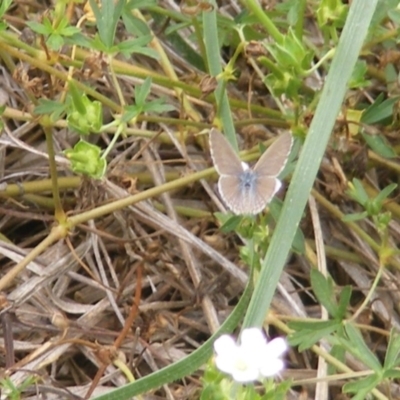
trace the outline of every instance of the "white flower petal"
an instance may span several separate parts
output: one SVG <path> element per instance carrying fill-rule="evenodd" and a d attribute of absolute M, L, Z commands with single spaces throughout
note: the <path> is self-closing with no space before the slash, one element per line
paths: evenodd
<path fill-rule="evenodd" d="M 276 358 L 281 356 L 288 350 L 288 346 L 286 341 L 282 338 L 279 337 L 274 339 L 267 344 L 266 352 L 268 352 L 268 357 Z"/>
<path fill-rule="evenodd" d="M 234 365 L 233 360 L 221 356 L 217 356 L 215 359 L 215 363 L 218 369 L 223 372 L 230 374 L 232 374 L 234 371 Z"/>
<path fill-rule="evenodd" d="M 251 382 L 256 380 L 259 378 L 260 374 L 258 368 L 248 368 L 244 370 L 242 370 L 238 369 L 232 372 L 232 376 L 235 381 L 243 383 L 247 382 Z"/>
<path fill-rule="evenodd" d="M 243 331 L 241 335 L 241 347 L 249 351 L 253 351 L 259 354 L 260 349 L 264 348 L 267 344 L 265 337 L 261 330 L 258 328 L 248 328 Z"/>
<path fill-rule="evenodd" d="M 259 370 L 258 365 L 252 357 L 248 357 L 248 354 L 244 352 L 239 347 L 235 347 L 229 354 L 223 354 L 215 356 L 215 362 L 218 369 L 233 376 L 234 379 L 239 382 L 246 382 L 254 380 L 259 376 Z"/>
<path fill-rule="evenodd" d="M 233 351 L 237 350 L 238 347 L 232 337 L 228 335 L 223 335 L 216 339 L 213 346 L 215 351 L 218 355 L 229 354 Z"/>
<path fill-rule="evenodd" d="M 271 359 L 273 360 L 269 360 L 269 362 L 264 364 L 260 369 L 260 371 L 261 375 L 265 377 L 269 377 L 273 376 L 277 374 L 284 369 L 284 363 L 282 360 L 278 359 Z"/>
<path fill-rule="evenodd" d="M 256 341 L 260 343 L 264 343 L 266 341 L 263 333 L 261 329 L 259 328 L 246 328 L 248 329 L 244 329 L 241 335 L 241 338 L 243 342 L 248 341 Z"/>
<path fill-rule="evenodd" d="M 235 365 L 236 361 L 239 356 L 240 349 L 239 348 L 232 337 L 228 335 L 223 335 L 214 342 L 214 349 L 216 353 L 215 362 L 218 369 L 224 372 L 231 374 L 235 369 Z"/>
<path fill-rule="evenodd" d="M 279 357 L 288 349 L 288 345 L 284 339 L 280 338 L 275 339 L 268 343 L 262 331 L 258 328 L 250 328 L 243 331 L 241 337 L 241 344 L 237 345 L 232 337 L 228 335 L 223 335 L 214 342 L 214 348 L 216 353 L 215 362 L 218 369 L 231 375 L 235 381 L 243 383 L 258 380 L 261 376 L 268 377 L 275 375 L 281 371 L 284 367 L 284 363 Z"/>

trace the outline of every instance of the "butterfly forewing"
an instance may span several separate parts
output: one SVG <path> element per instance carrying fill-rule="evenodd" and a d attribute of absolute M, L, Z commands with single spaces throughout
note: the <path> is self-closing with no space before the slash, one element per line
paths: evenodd
<path fill-rule="evenodd" d="M 270 176 L 277 176 L 283 169 L 286 164 L 288 157 L 290 153 L 293 141 L 291 134 L 287 132 L 279 136 L 275 141 L 262 155 L 259 160 L 254 167 L 254 171 L 258 173 L 261 176 L 265 175 Z"/>
<path fill-rule="evenodd" d="M 224 135 L 214 128 L 212 128 L 209 137 L 211 154 L 215 167 L 217 171 L 220 175 L 236 175 L 241 173 L 243 169 L 240 159 L 227 140 Z"/>

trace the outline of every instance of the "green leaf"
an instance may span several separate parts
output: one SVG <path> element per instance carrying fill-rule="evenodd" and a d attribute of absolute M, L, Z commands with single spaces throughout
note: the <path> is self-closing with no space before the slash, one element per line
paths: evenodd
<path fill-rule="evenodd" d="M 331 316 L 336 317 L 338 310 L 335 299 L 334 292 L 333 280 L 329 277 L 326 278 L 321 272 L 315 269 L 311 269 L 310 277 L 311 279 L 311 285 L 313 289 L 314 293 L 319 301 L 327 310 Z"/>
<path fill-rule="evenodd" d="M 359 213 L 348 214 L 342 217 L 342 221 L 347 222 L 355 222 L 366 218 L 367 216 L 368 218 L 368 212 L 366 211 Z"/>
<path fill-rule="evenodd" d="M 400 377 L 400 370 L 396 369 L 389 369 L 384 372 L 382 376 L 383 379 L 391 379 L 391 380 L 395 379 L 399 379 Z"/>
<path fill-rule="evenodd" d="M 379 3 L 379 7 L 377 7 L 376 11 L 375 11 L 373 19 L 371 28 L 377 28 L 377 26 L 385 20 L 386 20 L 390 11 L 391 10 L 395 9 L 398 5 L 398 0 L 380 0 Z"/>
<path fill-rule="evenodd" d="M 221 232 L 225 233 L 229 233 L 234 231 L 238 228 L 241 223 L 243 218 L 240 216 L 227 213 L 216 212 L 214 214 L 219 221 L 223 223 L 222 224 L 220 228 Z"/>
<path fill-rule="evenodd" d="M 346 383 L 342 388 L 343 393 L 356 393 L 356 396 L 353 397 L 352 400 L 365 400 L 372 390 L 376 388 L 376 387 L 380 382 L 379 376 L 375 374 L 364 378 L 361 378 L 353 382 Z"/>
<path fill-rule="evenodd" d="M 83 115 L 86 113 L 86 108 L 85 103 L 82 99 L 86 96 L 82 96 L 82 92 L 77 88 L 75 83 L 71 80 L 69 83 L 69 93 L 71 97 L 74 108 L 78 112 Z"/>
<path fill-rule="evenodd" d="M 146 47 L 134 47 L 126 46 L 125 48 L 125 42 L 121 43 L 123 44 L 117 46 L 116 49 L 120 51 L 124 56 L 129 57 L 133 54 L 141 54 L 146 56 L 157 60 L 160 58 L 158 52 L 150 48 Z"/>
<path fill-rule="evenodd" d="M 355 190 L 351 193 L 352 197 L 356 200 L 362 205 L 365 206 L 368 202 L 370 199 L 360 180 L 354 178 L 352 182 Z"/>
<path fill-rule="evenodd" d="M 43 25 L 45 26 L 49 33 L 52 33 L 56 31 L 56 30 L 57 29 L 53 28 L 52 23 L 48 17 L 44 17 L 42 23 L 43 21 Z"/>
<path fill-rule="evenodd" d="M 345 17 L 347 12 L 348 6 L 343 4 L 341 0 L 322 0 L 319 4 L 317 11 L 317 15 L 318 25 L 323 28 L 342 27 Z"/>
<path fill-rule="evenodd" d="M 309 323 L 303 322 L 303 328 L 297 329 L 299 326 L 299 322 L 289 322 L 288 325 L 291 329 L 297 330 L 288 337 L 288 343 L 292 346 L 299 346 L 299 351 L 303 351 L 309 348 L 315 344 L 322 339 L 327 339 L 329 335 L 330 335 L 336 331 L 341 327 L 341 324 L 334 320 L 329 321 L 321 321 Z M 305 328 L 308 324 L 309 326 Z"/>
<path fill-rule="evenodd" d="M 368 86 L 371 82 L 369 80 L 365 79 L 366 73 L 367 75 L 368 69 L 367 64 L 365 60 L 359 60 L 356 64 L 356 65 L 353 72 L 351 80 L 349 82 L 349 87 L 353 89 L 360 88 Z"/>
<path fill-rule="evenodd" d="M 56 51 L 60 50 L 64 43 L 64 41 L 63 37 L 58 34 L 51 34 L 47 40 L 47 42 L 46 42 L 49 48 L 55 51 Z"/>
<path fill-rule="evenodd" d="M 134 120 L 141 114 L 142 110 L 142 108 L 135 105 L 130 105 L 132 106 L 125 106 L 124 109 L 124 113 L 121 117 L 121 122 L 128 123 L 133 120 Z"/>
<path fill-rule="evenodd" d="M 80 33 L 81 30 L 78 28 L 73 26 L 69 26 L 62 29 L 61 34 L 64 36 L 69 36 L 69 37 L 74 35 Z"/>
<path fill-rule="evenodd" d="M 73 35 L 73 36 L 65 38 L 65 43 L 71 45 L 75 45 L 92 49 L 93 47 L 94 49 L 93 43 L 93 39 L 90 39 L 85 36 L 81 33 L 77 33 Z"/>
<path fill-rule="evenodd" d="M 95 16 L 100 39 L 108 53 L 111 53 L 113 48 L 116 28 L 123 8 L 126 0 L 101 0 L 101 9 L 97 4 L 95 0 L 89 0 L 92 9 Z"/>
<path fill-rule="evenodd" d="M 396 183 L 392 183 L 381 190 L 375 198 L 374 201 L 378 203 L 382 204 L 397 187 L 398 186 Z"/>
<path fill-rule="evenodd" d="M 28 27 L 38 34 L 47 35 L 51 34 L 53 30 L 51 29 L 49 29 L 42 24 L 39 23 L 35 21 L 27 21 L 26 24 Z"/>
<path fill-rule="evenodd" d="M 69 23 L 68 19 L 64 16 L 59 20 L 58 24 L 55 29 L 56 29 L 57 32 L 61 32 L 62 31 L 67 27 Z M 75 28 L 74 26 L 73 28 Z"/>
<path fill-rule="evenodd" d="M 305 238 L 301 229 L 299 228 L 297 228 L 294 239 L 293 238 L 292 249 L 298 254 L 305 254 Z"/>
<path fill-rule="evenodd" d="M 368 146 L 376 153 L 381 156 L 385 158 L 393 158 L 398 157 L 396 153 L 383 137 L 380 135 L 370 135 L 363 132 L 360 132 Z"/>
<path fill-rule="evenodd" d="M 321 320 L 294 320 L 288 322 L 288 326 L 292 329 L 296 331 L 307 330 L 311 331 L 316 330 L 320 330 L 329 328 L 338 324 L 338 321 L 329 320 L 325 321 Z"/>
<path fill-rule="evenodd" d="M 128 5 L 129 10 L 138 9 L 146 9 L 157 5 L 157 1 L 155 0 L 132 0 L 128 3 L 127 7 Z"/>
<path fill-rule="evenodd" d="M 215 399 L 218 400 L 226 400 L 226 397 L 223 390 L 224 386 L 221 383 L 222 379 L 217 380 L 219 381 L 216 380 L 208 382 L 203 382 L 203 386 L 201 394 L 199 398 L 201 400 Z M 221 373 L 217 375 L 221 376 Z"/>
<path fill-rule="evenodd" d="M 384 368 L 387 369 L 395 368 L 399 366 L 400 364 L 400 360 L 399 356 L 400 352 L 400 336 L 393 328 L 390 333 L 389 341 L 386 352 L 384 363 Z"/>
<path fill-rule="evenodd" d="M 138 37 L 150 35 L 151 31 L 149 27 L 145 22 L 138 18 L 132 15 L 129 4 L 133 2 L 129 2 L 126 6 L 122 14 L 122 18 L 125 26 L 127 30 L 130 34 Z"/>
<path fill-rule="evenodd" d="M 342 362 L 342 363 L 346 363 L 346 352 L 342 345 L 333 344 L 331 348 L 330 353 L 335 359 Z M 335 366 L 329 363 L 328 368 L 328 376 L 333 375 L 337 373 L 337 370 Z"/>
<path fill-rule="evenodd" d="M 152 49 L 144 48 L 143 46 L 147 45 L 152 39 L 151 35 L 147 35 L 136 39 L 132 39 L 126 40 L 118 44 L 117 47 L 120 51 L 124 53 L 124 55 L 129 56 L 135 53 L 142 53 L 146 52 L 153 55 L 153 58 L 158 58 L 158 53 Z"/>
<path fill-rule="evenodd" d="M 43 114 L 52 114 L 52 120 L 54 121 L 59 119 L 62 114 L 66 111 L 67 106 L 66 104 L 58 103 L 60 102 L 44 99 L 39 99 L 39 105 L 35 107 L 34 112 L 34 114 L 40 115 Z"/>
<path fill-rule="evenodd" d="M 147 102 L 143 108 L 143 111 L 147 113 L 160 113 L 172 111 L 176 109 L 173 105 L 167 104 L 164 103 L 165 100 L 161 99 L 157 99 L 148 103 Z"/>
<path fill-rule="evenodd" d="M 350 286 L 345 286 L 341 291 L 339 297 L 339 302 L 337 312 L 335 318 L 339 320 L 343 320 L 346 316 L 346 312 L 348 307 L 349 306 L 352 292 L 352 287 Z"/>
<path fill-rule="evenodd" d="M 189 64 L 194 66 L 203 72 L 207 72 L 205 67 L 204 58 L 202 57 L 202 53 L 192 47 L 191 44 L 192 43 L 191 38 L 184 34 L 180 34 L 179 31 L 188 27 L 192 27 L 193 20 L 184 17 L 184 21 L 177 23 L 169 24 L 165 31 L 166 39 L 176 53 L 180 54 Z M 156 13 L 152 13 L 154 21 L 157 26 L 163 26 L 168 22 L 167 18 Z"/>
<path fill-rule="evenodd" d="M 388 16 L 395 24 L 400 25 L 400 10 L 398 9 L 393 9 L 395 10 L 391 10 L 388 12 Z"/>
<path fill-rule="evenodd" d="M 191 22 L 188 18 L 187 20 L 168 26 L 165 30 L 165 34 L 169 37 L 174 34 L 175 34 L 181 30 L 190 27 L 192 24 L 192 20 Z M 165 24 L 166 18 L 159 18 L 158 20 L 164 22 Z"/>
<path fill-rule="evenodd" d="M 143 82 L 141 86 L 137 86 L 135 90 L 135 99 L 136 105 L 143 106 L 147 97 L 150 93 L 151 89 L 152 79 L 148 76 Z"/>
<path fill-rule="evenodd" d="M 370 383 L 371 379 L 364 378 L 354 382 L 346 383 L 343 387 L 342 391 L 344 392 L 342 393 L 355 393 L 357 394 L 350 399 L 352 400 L 364 400 L 368 399 L 368 396 L 370 393 L 376 386 L 375 382 L 371 382 Z M 360 387 L 363 386 L 365 387 Z"/>
<path fill-rule="evenodd" d="M 266 388 L 266 393 L 261 396 L 255 393 L 254 397 L 250 397 L 247 392 L 245 399 L 258 400 L 258 399 L 263 400 L 284 400 L 288 399 L 288 393 L 291 389 L 291 382 L 289 379 L 284 381 L 279 383 L 279 384 L 274 382 L 269 385 L 271 387 L 268 387 L 268 384 L 265 384 Z M 251 387 L 255 390 L 254 386 Z"/>
<path fill-rule="evenodd" d="M 345 324 L 345 331 L 350 342 L 344 341 L 343 342 L 346 346 L 348 351 L 352 353 L 355 357 L 359 358 L 363 363 L 371 369 L 378 373 L 382 371 L 382 367 L 379 360 L 366 344 L 362 336 L 357 328 L 350 324 Z"/>
<path fill-rule="evenodd" d="M 393 116 L 393 108 L 395 104 L 399 101 L 400 96 L 397 96 L 384 100 L 384 94 L 380 94 L 376 99 L 373 104 L 368 107 L 364 112 L 361 119 L 361 122 L 368 125 L 372 125 L 385 120 Z"/>
<path fill-rule="evenodd" d="M 2 18 L 12 3 L 13 0 L 2 0 L 4 1 L 0 2 L 0 18 Z"/>
<path fill-rule="evenodd" d="M 303 16 L 301 12 L 303 5 L 304 4 L 300 1 L 296 0 L 287 0 L 287 1 L 279 3 L 276 4 L 274 8 L 275 10 L 280 12 L 283 16 L 286 16 L 287 21 L 290 26 L 294 26 L 299 20 L 303 18 Z"/>
<path fill-rule="evenodd" d="M 146 81 L 146 87 L 144 87 L 143 92 L 140 92 L 140 87 L 136 92 L 136 104 L 124 107 L 124 113 L 121 118 L 121 122 L 129 122 L 133 120 L 143 113 L 161 113 L 171 111 L 176 109 L 173 105 L 165 104 L 165 101 L 161 99 L 157 99 L 146 103 L 145 100 L 147 96 L 147 91 L 150 90 Z"/>

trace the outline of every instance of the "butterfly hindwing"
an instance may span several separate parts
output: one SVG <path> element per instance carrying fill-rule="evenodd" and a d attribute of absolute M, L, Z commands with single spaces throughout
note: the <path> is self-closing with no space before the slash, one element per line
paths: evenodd
<path fill-rule="evenodd" d="M 275 178 L 266 176 L 258 177 L 254 185 L 250 187 L 244 186 L 238 177 L 232 176 L 220 176 L 218 184 L 218 189 L 223 200 L 230 210 L 236 214 L 248 214 L 252 215 L 261 212 L 266 206 L 281 186 L 280 181 Z"/>

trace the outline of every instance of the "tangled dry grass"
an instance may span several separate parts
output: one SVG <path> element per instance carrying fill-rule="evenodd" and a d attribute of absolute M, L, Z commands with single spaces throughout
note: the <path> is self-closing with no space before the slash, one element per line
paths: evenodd
<path fill-rule="evenodd" d="M 186 60 L 196 60 L 194 51 L 185 59 L 181 46 L 168 31 L 175 12 L 197 15 L 207 3 L 192 6 L 163 1 L 143 13 L 144 21 L 156 36 L 150 46 L 166 58 L 160 61 L 138 54 L 128 58 L 120 55 L 111 61 L 122 95 L 113 82 L 108 61 L 101 53 L 79 49 L 73 54 L 68 44 L 57 54 L 47 48 L 43 37 L 26 28 L 26 21 L 34 16 L 38 21 L 53 11 L 51 2 L 41 1 L 14 1 L 4 17 L 10 28 L 0 38 L 0 101 L 5 107 L 2 117 L 4 125 L 0 141 L 1 172 L 0 205 L 1 303 L 0 378 L 10 378 L 16 387 L 32 378 L 20 398 L 77 399 L 100 394 L 127 383 L 118 363 L 119 357 L 138 379 L 191 353 L 216 331 L 238 301 L 248 279 L 248 270 L 238 252 L 242 242 L 235 233 L 223 234 L 213 213 L 222 207 L 215 190 L 215 179 L 205 137 L 215 118 L 214 80 Z M 376 154 L 358 137 L 352 136 L 345 117 L 339 118 L 320 171 L 310 203 L 301 225 L 305 241 L 305 254 L 291 254 L 269 316 L 270 335 L 283 334 L 286 321 L 296 318 L 321 318 L 321 308 L 310 290 L 309 269 L 322 264 L 335 280 L 338 292 L 347 284 L 354 289 L 348 314 L 353 315 L 364 299 L 381 265 L 377 229 L 369 220 L 344 224 L 342 215 L 361 211 L 345 192 L 354 176 L 362 180 L 370 195 L 398 179 L 399 163 Z M 87 94 L 103 102 L 105 123 L 113 121 L 120 98 L 132 103 L 136 88 L 148 74 L 153 77 L 151 98 L 163 98 L 176 110 L 162 115 L 141 114 L 135 124 L 130 126 L 109 153 L 107 175 L 99 181 L 73 173 L 62 151 L 74 146 L 80 136 L 70 130 L 63 116 L 49 124 L 32 111 L 39 99 L 57 100 L 64 96 L 69 67 L 75 79 L 88 89 Z M 227 86 L 241 147 L 248 149 L 290 128 L 253 67 L 254 51 L 241 55 L 236 63 L 237 79 Z M 357 320 L 368 346 L 382 359 L 391 327 L 399 330 L 399 259 L 393 256 L 369 302 Z M 346 106 L 350 108 L 363 96 L 373 102 L 383 84 L 381 70 L 388 64 L 398 67 L 398 53 L 390 56 L 379 46 L 381 65 L 369 58 L 371 86 L 353 93 Z M 164 386 L 143 398 L 197 399 L 202 371 Z M 318 376 L 318 355 L 311 351 L 300 353 L 292 349 L 284 377 L 302 381 Z M 49 146 L 55 150 L 58 192 L 65 215 L 75 221 L 67 235 L 57 229 L 59 221 L 49 167 Z M 383 206 L 392 215 L 385 242 L 396 248 L 400 236 L 398 197 Z M 315 383 L 304 382 L 293 389 L 292 398 L 315 398 Z M 112 127 L 99 135 L 92 134 L 87 140 L 105 149 L 115 132 Z M 65 13 L 73 25 L 88 11 L 82 4 L 70 4 Z M 398 127 L 395 122 L 381 130 L 396 151 L 399 144 Z M 242 10 L 234 0 L 220 3 L 221 16 L 234 17 Z M 41 251 L 24 268 L 14 269 L 42 242 Z M 330 398 L 339 398 L 343 381 L 335 381 L 329 388 Z M 178 32 L 196 50 L 190 26 Z M 222 61 L 229 62 L 235 46 L 224 45 Z M 355 372 L 365 367 L 350 356 L 347 363 Z M 400 399 L 399 386 L 393 382 L 386 392 Z M 313 117 L 310 108 L 301 118 L 305 127 Z M 90 23 L 80 26 L 87 36 L 95 30 Z M 141 202 L 129 203 L 131 196 L 146 193 Z M 119 41 L 129 34 L 123 30 L 116 30 Z M 309 20 L 310 30 L 317 24 Z M 322 85 L 323 75 L 315 85 Z M 318 44 L 321 37 L 312 38 Z"/>

